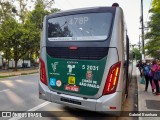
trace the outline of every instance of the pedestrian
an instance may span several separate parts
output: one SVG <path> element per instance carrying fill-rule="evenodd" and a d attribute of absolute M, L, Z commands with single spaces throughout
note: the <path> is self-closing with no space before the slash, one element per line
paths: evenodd
<path fill-rule="evenodd" d="M 158 68 L 160 71 L 160 61 L 158 61 Z"/>
<path fill-rule="evenodd" d="M 142 73 L 143 65 L 142 60 L 139 60 L 139 61 L 136 66 L 136 68 L 137 66 L 140 72 L 140 76 L 142 77 Z"/>
<path fill-rule="evenodd" d="M 151 81 L 152 94 L 153 92 L 154 94 L 154 89 L 156 89 L 156 88 L 153 78 L 153 74 L 152 70 L 150 69 L 149 76 L 149 81 Z M 151 69 L 151 67 L 153 66 L 151 62 L 149 66 L 150 66 Z"/>
<path fill-rule="evenodd" d="M 145 78 L 145 91 L 149 90 L 148 89 L 148 87 L 149 81 L 152 88 L 152 78 L 151 80 L 149 75 L 150 73 L 150 67 L 148 62 L 146 62 L 145 64 L 144 62 L 143 69 L 143 74 Z M 153 91 L 153 90 L 152 89 L 152 91 Z"/>
<path fill-rule="evenodd" d="M 154 65 L 150 68 L 152 71 L 154 76 L 154 71 L 155 72 L 157 72 L 159 68 L 159 67 L 156 60 L 153 60 L 152 63 Z M 153 78 L 156 88 L 155 96 L 156 95 L 160 95 L 159 86 L 159 80 L 154 79 L 154 77 Z"/>
<path fill-rule="evenodd" d="M 160 72 L 160 60 L 158 63 L 158 69 Z M 160 90 L 160 79 L 159 81 L 159 92 Z"/>

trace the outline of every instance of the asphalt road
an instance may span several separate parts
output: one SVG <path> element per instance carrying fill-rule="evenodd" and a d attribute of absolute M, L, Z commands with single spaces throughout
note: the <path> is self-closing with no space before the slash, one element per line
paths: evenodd
<path fill-rule="evenodd" d="M 36 74 L 13 77 L 8 78 L 0 79 L 0 111 L 46 111 L 45 113 L 53 117 L 33 118 L 21 118 L 23 117 L 15 118 L 2 118 L 1 116 L 0 120 L 24 120 L 22 119 L 29 120 L 69 120 L 99 120 L 97 119 L 106 120 L 137 120 L 137 118 L 125 117 L 108 117 L 106 116 L 100 117 L 102 114 L 93 112 L 82 110 L 81 111 L 77 109 L 71 108 L 66 107 L 55 103 L 52 103 L 39 99 L 38 94 L 38 85 L 39 75 L 38 73 Z M 137 88 L 136 77 L 133 77 L 130 84 L 129 91 L 129 95 L 127 99 L 124 104 L 123 110 L 126 111 L 136 111 L 137 109 Z M 84 113 L 88 113 L 90 117 L 79 117 L 79 115 Z M 97 114 L 99 117 L 91 117 L 92 114 Z M 54 111 L 60 111 L 58 112 L 52 112 Z"/>

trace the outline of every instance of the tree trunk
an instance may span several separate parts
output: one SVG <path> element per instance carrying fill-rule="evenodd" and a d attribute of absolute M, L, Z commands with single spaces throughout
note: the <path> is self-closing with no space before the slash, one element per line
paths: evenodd
<path fill-rule="evenodd" d="M 18 57 L 17 53 L 18 55 L 17 50 L 17 45 L 14 52 L 14 57 L 15 65 L 15 69 L 13 70 L 17 71 L 17 66 L 18 61 Z"/>
<path fill-rule="evenodd" d="M 18 61 L 19 60 L 15 59 L 15 69 L 13 70 L 17 71 L 17 65 Z"/>

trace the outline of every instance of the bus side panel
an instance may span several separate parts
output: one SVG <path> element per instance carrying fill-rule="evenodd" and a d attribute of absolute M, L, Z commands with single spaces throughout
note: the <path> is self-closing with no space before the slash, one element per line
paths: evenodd
<path fill-rule="evenodd" d="M 109 71 L 110 67 L 117 62 L 118 62 L 118 58 L 117 49 L 115 48 L 109 48 L 107 59 L 106 64 L 103 75 L 101 85 L 99 86 L 101 86 L 97 95 L 95 96 L 97 97 L 101 96 L 103 92 L 107 78 Z"/>
<path fill-rule="evenodd" d="M 124 66 L 125 60 L 125 51 L 124 53 L 125 49 L 124 47 L 125 42 L 123 41 L 125 41 L 124 37 L 125 39 L 124 35 L 125 37 L 124 33 L 124 29 L 125 29 L 123 21 L 123 13 L 121 9 L 122 8 L 117 8 L 117 16 L 119 19 L 117 21 L 118 32 L 116 33 L 118 33 L 117 38 L 118 36 L 117 44 L 117 48 L 119 56 L 119 61 L 121 61 L 121 66 L 120 71 L 121 69 L 118 83 L 117 90 L 118 91 L 122 92 L 121 93 L 121 99 L 118 99 L 121 101 L 120 105 L 120 107 L 122 103 L 125 96 L 126 80 L 126 76 L 125 78 L 126 71 L 124 70 L 126 70 Z"/>
<path fill-rule="evenodd" d="M 46 17 L 45 15 L 43 22 L 43 26 L 42 30 L 43 28 L 41 36 L 40 49 L 40 57 L 43 61 L 45 65 L 45 69 L 46 73 L 47 73 L 48 70 L 46 64 L 47 66 L 46 55 L 46 28 L 45 30 L 46 26 Z M 50 101 L 50 94 L 48 94 L 48 91 L 50 91 L 48 87 L 49 86 L 44 85 L 39 79 L 39 98 L 42 99 L 49 101 Z M 40 71 L 40 66 L 41 62 L 39 65 L 39 74 L 41 70 Z M 47 83 L 48 81 L 48 75 L 46 74 L 47 78 Z"/>
<path fill-rule="evenodd" d="M 116 93 L 108 95 L 103 96 L 97 100 L 96 109 L 96 111 L 101 111 L 105 112 L 106 110 L 106 112 L 111 111 L 121 111 L 121 101 L 120 100 L 122 99 L 122 95 L 121 92 L 116 92 Z M 110 107 L 116 107 L 116 109 L 110 109 Z"/>
<path fill-rule="evenodd" d="M 117 87 L 116 91 L 119 92 L 120 97 L 117 100 L 117 96 L 115 96 L 116 101 L 114 102 L 118 104 L 117 108 L 119 106 L 121 107 L 123 95 L 126 81 L 125 76 L 124 61 L 125 61 L 124 48 L 124 30 L 123 26 L 124 28 L 122 21 L 122 13 L 123 15 L 121 8 L 117 8 L 116 11 L 114 23 L 112 34 L 110 45 L 110 47 L 115 47 L 117 51 L 117 54 L 112 54 L 110 59 L 107 59 L 108 60 L 107 63 L 108 65 L 108 62 L 109 62 L 111 66 L 112 65 L 119 61 L 121 62 L 120 73 Z M 110 60 L 110 63 L 109 61 Z"/>
<path fill-rule="evenodd" d="M 41 36 L 40 49 L 45 46 L 46 46 L 46 16 L 45 15 L 43 22 L 43 26 L 42 31 L 41 34 L 42 32 Z M 39 52 L 42 53 L 42 52 L 43 51 Z M 40 56 L 42 56 L 41 53 Z"/>
<path fill-rule="evenodd" d="M 49 87 L 45 85 L 41 82 L 39 82 L 39 98 L 44 100 L 51 101 L 50 99 L 50 95 L 49 91 L 51 91 L 47 88 Z M 41 94 L 40 95 L 40 93 L 41 93 Z"/>
<path fill-rule="evenodd" d="M 106 81 L 106 79 L 108 75 L 109 70 L 111 66 L 119 61 L 121 62 L 120 74 L 118 83 L 117 90 L 115 91 L 120 92 L 121 96 L 123 92 L 124 95 L 124 89 L 126 85 L 125 72 L 124 66 L 123 65 L 125 60 L 124 49 L 124 28 L 121 27 L 124 27 L 122 23 L 122 10 L 119 8 L 118 7 L 116 11 L 115 18 L 113 28 L 109 49 L 108 55 L 103 77 L 102 79 L 103 79 L 101 84 L 101 88 L 100 88 L 98 93 L 97 96 L 97 97 L 101 95 L 103 91 Z M 122 97 L 121 97 L 119 99 L 122 103 Z M 121 107 L 121 102 L 120 105 Z"/>

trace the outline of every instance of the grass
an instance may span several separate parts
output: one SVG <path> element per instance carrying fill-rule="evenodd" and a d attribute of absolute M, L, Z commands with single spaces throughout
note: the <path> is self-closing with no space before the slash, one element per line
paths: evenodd
<path fill-rule="evenodd" d="M 3 76 L 0 76 L 0 78 L 5 78 L 14 76 L 25 75 L 34 74 L 39 72 L 33 72 L 31 73 L 26 73 L 16 74 L 18 75 L 15 74 Z"/>
<path fill-rule="evenodd" d="M 16 75 L 8 75 L 6 76 L 0 76 L 0 78 L 5 78 L 14 76 L 18 76 Z"/>
<path fill-rule="evenodd" d="M 38 73 L 39 72 L 34 72 L 30 73 L 22 73 L 19 75 L 25 75 Z"/>

